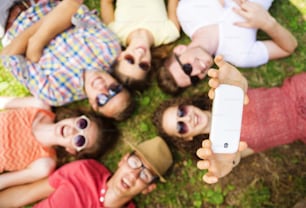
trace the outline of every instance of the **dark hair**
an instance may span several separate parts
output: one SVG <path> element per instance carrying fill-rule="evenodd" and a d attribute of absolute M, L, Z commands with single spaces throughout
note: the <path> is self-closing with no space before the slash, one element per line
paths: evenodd
<path fill-rule="evenodd" d="M 134 94 L 130 91 L 127 89 L 123 90 L 126 91 L 129 95 L 129 99 L 128 99 L 126 104 L 123 110 L 116 115 L 113 116 L 114 119 L 118 121 L 121 121 L 125 120 L 130 117 L 135 110 L 136 106 L 136 102 L 134 98 Z"/>
<path fill-rule="evenodd" d="M 89 158 L 98 159 L 110 150 L 115 144 L 119 137 L 119 132 L 117 128 L 111 120 L 112 119 L 105 118 L 99 115 L 95 112 L 91 110 L 83 109 L 77 108 L 79 109 L 61 107 L 55 109 L 56 115 L 56 122 L 67 118 L 76 117 L 83 115 L 87 116 L 91 122 L 96 124 L 98 128 L 96 143 L 90 148 L 86 148 L 79 152 L 75 155 L 70 155 L 65 151 L 63 147 L 56 147 L 58 160 L 58 165 L 60 166 L 72 160 L 79 159 L 84 159 Z"/>
<path fill-rule="evenodd" d="M 150 76 L 150 72 L 153 70 L 151 66 L 151 68 L 149 72 L 147 72 L 147 73 L 143 79 L 136 79 L 129 76 L 120 72 L 119 69 L 119 65 L 117 61 L 113 66 L 113 73 L 112 75 L 121 83 L 128 88 L 134 90 L 139 90 L 141 91 L 148 87 L 148 81 Z"/>
<path fill-rule="evenodd" d="M 204 134 L 195 136 L 192 140 L 185 140 L 180 137 L 168 135 L 165 131 L 162 126 L 162 121 L 163 115 L 166 109 L 170 107 L 182 105 L 193 105 L 203 110 L 210 110 L 211 108 L 211 101 L 205 93 L 204 95 L 198 96 L 196 97 L 198 98 L 177 98 L 168 100 L 162 103 L 155 111 L 153 115 L 153 122 L 157 129 L 160 136 L 164 138 L 168 143 L 173 145 L 180 150 L 194 154 L 195 154 L 196 150 L 200 147 L 203 139 L 207 139 L 208 138 L 208 134 Z"/>
<path fill-rule="evenodd" d="M 170 64 L 173 60 L 174 59 L 174 55 L 173 53 L 165 59 L 163 65 L 160 66 L 158 72 L 157 71 L 157 76 L 158 84 L 162 91 L 168 94 L 174 95 L 178 95 L 180 93 L 185 89 L 180 87 L 179 87 L 176 82 L 173 76 L 168 69 Z"/>

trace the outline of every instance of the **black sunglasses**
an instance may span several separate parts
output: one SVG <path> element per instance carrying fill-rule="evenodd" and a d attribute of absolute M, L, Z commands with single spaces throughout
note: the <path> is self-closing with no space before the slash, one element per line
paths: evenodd
<path fill-rule="evenodd" d="M 190 82 L 191 80 L 192 85 L 196 85 L 200 80 L 198 76 L 191 76 L 191 75 L 193 68 L 191 64 L 189 63 L 183 64 L 180 60 L 178 55 L 176 54 L 174 54 L 174 56 L 176 60 L 177 61 L 184 72 L 184 73 L 190 77 Z"/>
<path fill-rule="evenodd" d="M 149 63 L 145 62 L 140 62 L 139 65 L 138 65 L 141 70 L 145 71 L 149 71 L 150 69 L 151 68 Z M 131 55 L 126 55 L 124 58 L 128 63 L 134 65 L 135 61 L 133 56 Z"/>
<path fill-rule="evenodd" d="M 121 92 L 123 88 L 122 85 L 113 83 L 113 84 L 110 85 L 108 89 L 108 94 L 103 93 L 99 94 L 96 98 L 97 105 L 100 107 L 104 106 L 108 101 L 109 103 L 109 100 Z"/>
<path fill-rule="evenodd" d="M 186 134 L 188 131 L 188 126 L 186 125 L 187 124 L 181 121 L 180 121 L 178 122 L 177 123 L 177 132 L 180 134 Z M 184 105 L 180 105 L 179 107 L 178 105 L 177 113 L 177 117 L 182 117 L 186 116 L 187 112 L 186 107 Z"/>

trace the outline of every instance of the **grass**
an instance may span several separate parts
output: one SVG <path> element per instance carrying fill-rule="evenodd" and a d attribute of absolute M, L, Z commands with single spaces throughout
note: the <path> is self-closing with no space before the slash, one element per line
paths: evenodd
<path fill-rule="evenodd" d="M 175 159 L 176 163 L 170 172 L 167 178 L 168 182 L 164 184 L 158 184 L 158 189 L 146 196 L 139 196 L 134 199 L 140 207 L 253 207 L 291 207 L 296 200 L 306 196 L 305 183 L 305 163 L 300 155 L 291 154 L 289 163 L 299 171 L 295 172 L 288 172 L 288 164 L 286 164 L 286 158 L 275 149 L 270 152 L 259 154 L 252 158 L 247 158 L 227 178 L 232 181 L 227 181 L 214 185 L 207 185 L 202 182 L 203 171 L 199 171 L 196 167 L 195 162 L 191 156 L 174 150 Z M 272 61 L 265 65 L 255 69 L 241 69 L 242 73 L 248 78 L 250 87 L 270 87 L 280 85 L 285 78 L 306 70 L 306 26 L 305 22 L 306 16 L 306 4 L 304 0 L 279 1 L 274 2 L 271 12 L 281 24 L 285 25 L 298 38 L 299 46 L 295 53 L 291 56 L 282 60 Z M 156 136 L 156 130 L 151 121 L 151 117 L 154 110 L 162 101 L 168 99 L 168 95 L 163 94 L 157 86 L 155 79 L 153 79 L 150 88 L 141 94 L 139 92 L 136 96 L 138 103 L 138 109 L 129 120 L 118 124 L 123 137 L 135 142 L 139 142 Z M 0 95 L 15 96 L 22 96 L 29 95 L 29 92 L 22 86 L 2 67 L 0 69 Z M 119 141 L 114 150 L 104 158 L 101 158 L 101 162 L 114 171 L 121 156 L 130 150 L 122 141 Z M 259 172 L 263 168 L 257 164 L 262 164 L 262 158 L 279 168 L 272 174 L 260 174 L 254 177 L 252 182 L 241 185 L 239 182 L 246 181 L 250 177 L 248 165 L 252 165 L 252 172 Z M 207 80 L 205 80 L 196 88 L 191 88 L 185 91 L 182 96 L 190 97 L 207 91 Z M 99 0 L 90 1 L 88 0 L 84 2 L 91 8 L 99 9 Z M 188 38 L 184 37 L 178 42 L 189 42 Z M 290 152 L 294 151 L 296 147 L 289 146 Z M 265 38 L 265 34 L 259 33 L 259 38 Z M 281 192 L 289 191 L 283 196 Z M 280 190 L 279 186 L 283 187 L 286 190 Z"/>

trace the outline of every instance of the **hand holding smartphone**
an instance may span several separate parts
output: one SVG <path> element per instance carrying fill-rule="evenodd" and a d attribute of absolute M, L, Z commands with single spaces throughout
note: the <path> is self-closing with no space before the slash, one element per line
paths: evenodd
<path fill-rule="evenodd" d="M 212 114 L 212 120 L 211 127 L 210 138 L 212 145 L 212 149 L 214 153 L 233 153 L 238 151 L 239 144 L 240 140 L 240 133 L 241 129 L 243 108 L 244 94 L 243 90 L 239 87 L 231 85 L 221 84 L 215 90 L 215 96 L 213 101 Z"/>

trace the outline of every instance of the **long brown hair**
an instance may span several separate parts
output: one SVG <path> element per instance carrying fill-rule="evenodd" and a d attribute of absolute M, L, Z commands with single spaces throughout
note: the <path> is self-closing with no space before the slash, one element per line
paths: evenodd
<path fill-rule="evenodd" d="M 196 150 L 200 147 L 203 140 L 203 139 L 207 139 L 209 135 L 207 134 L 203 134 L 195 136 L 192 140 L 184 140 L 183 137 L 172 136 L 167 134 L 162 125 L 162 120 L 164 112 L 170 107 L 182 105 L 193 105 L 203 110 L 211 110 L 211 101 L 206 94 L 202 94 L 204 95 L 196 96 L 196 98 L 177 98 L 168 100 L 162 103 L 155 111 L 153 115 L 153 122 L 157 129 L 160 136 L 164 138 L 170 145 L 173 145 L 180 150 L 194 154 L 195 154 Z"/>
<path fill-rule="evenodd" d="M 88 109 L 60 107 L 61 108 L 55 108 L 54 110 L 56 114 L 55 122 L 68 118 L 84 115 L 89 118 L 91 122 L 95 123 L 98 127 L 97 137 L 96 140 L 96 144 L 90 148 L 86 148 L 79 152 L 75 155 L 71 155 L 65 151 L 63 147 L 56 147 L 58 162 L 58 167 L 70 161 L 77 159 L 85 159 L 87 158 L 98 159 L 108 152 L 115 144 L 119 137 L 119 132 L 117 128 L 114 124 L 111 119 L 103 117 L 93 111 Z"/>

